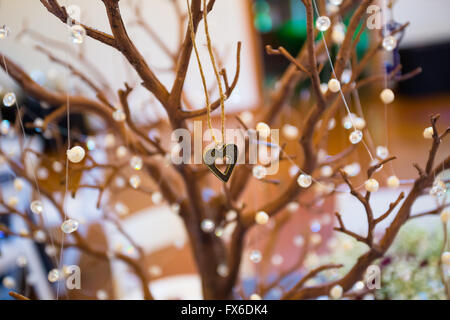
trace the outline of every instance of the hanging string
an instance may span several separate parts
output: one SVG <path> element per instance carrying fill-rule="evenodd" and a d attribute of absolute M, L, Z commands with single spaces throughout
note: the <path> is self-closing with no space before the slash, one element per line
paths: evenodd
<path fill-rule="evenodd" d="M 206 0 L 203 0 L 203 13 L 204 25 L 207 42 L 208 51 L 210 56 L 211 62 L 213 66 L 214 72 L 218 86 L 220 96 L 221 116 L 222 143 L 226 142 L 225 141 L 225 98 L 222 85 L 221 79 L 216 63 L 212 46 L 207 19 L 208 11 L 207 7 Z"/>
<path fill-rule="evenodd" d="M 388 117 L 388 107 L 386 103 L 384 103 L 384 112 L 385 134 L 385 143 L 389 151 L 389 138 Z M 384 78 L 384 86 L 387 90 L 388 86 L 388 70 L 386 66 L 383 66 Z M 383 3 L 384 7 L 382 12 L 387 13 L 388 9 L 390 9 L 389 11 L 391 14 L 391 18 L 392 16 L 392 8 L 387 6 L 387 2 L 390 0 L 385 0 Z M 386 36 L 384 33 L 388 31 L 388 21 L 387 16 L 384 20 L 384 31 L 382 36 Z M 395 175 L 394 166 L 393 167 L 393 162 L 390 162 L 390 168 L 393 175 Z M 385 52 L 385 57 L 387 57 L 387 52 Z"/>
<path fill-rule="evenodd" d="M 209 98 L 208 88 L 207 87 L 205 74 L 202 65 L 197 45 L 196 46 L 194 27 L 193 23 L 193 19 L 190 5 L 188 0 L 186 0 L 188 9 L 190 35 L 193 45 L 202 81 L 203 88 L 204 90 L 205 100 L 207 111 L 207 123 L 211 133 L 213 139 L 216 144 L 219 144 L 216 138 L 212 127 L 210 114 L 211 112 L 211 108 Z"/>
<path fill-rule="evenodd" d="M 341 87 L 339 89 L 340 95 L 341 97 L 346 110 L 349 117 L 349 119 L 355 131 L 357 130 L 354 121 L 353 117 L 347 102 L 344 94 Z M 331 57 L 328 46 L 325 39 L 324 32 L 320 31 L 324 45 L 330 65 L 332 72 L 332 73 L 336 80 L 338 80 Z M 362 143 L 372 161 L 374 160 L 374 157 L 373 157 L 371 152 L 367 145 L 363 139 Z M 313 0 L 313 5 L 317 16 L 320 16 L 320 14 L 315 0 Z"/>
<path fill-rule="evenodd" d="M 42 197 L 35 170 L 32 170 L 32 174 L 35 186 L 38 196 L 38 200 L 41 202 L 45 212 L 45 209 L 44 204 L 42 200 Z M 15 103 L 15 105 L 17 113 L 17 117 L 19 121 L 22 133 L 23 139 L 24 140 L 26 139 L 26 135 L 18 103 L 16 98 Z M 9 72 L 7 64 L 5 58 L 5 57 L 2 53 L 2 60 L 4 67 L 6 75 L 9 77 Z M 52 247 L 54 247 L 55 246 L 53 237 L 51 233 L 52 232 L 48 233 Z M 45 227 L 46 224 L 47 226 L 47 220 L 44 213 L 43 215 L 42 213 L 42 221 Z M 24 153 L 24 159 L 26 160 L 28 153 Z M 54 256 L 54 262 L 56 265 L 57 261 L 56 258 Z M 23 154 L 23 152 L 25 151 L 21 150 Z"/>
<path fill-rule="evenodd" d="M 213 139 L 216 145 L 220 144 L 218 140 L 214 133 L 212 125 L 211 114 L 211 107 L 210 100 L 206 78 L 204 70 L 202 65 L 198 48 L 195 40 L 196 36 L 195 34 L 192 13 L 190 5 L 188 0 L 186 0 L 188 9 L 189 22 L 190 36 L 192 41 L 201 78 L 205 97 L 205 101 L 207 110 L 207 124 L 210 131 Z M 221 124 L 222 144 L 225 140 L 225 113 L 224 104 L 225 98 L 219 72 L 218 72 L 212 48 L 211 40 L 209 34 L 209 29 L 207 21 L 207 10 L 206 1 L 203 2 L 204 6 L 204 18 L 205 30 L 207 41 L 208 50 L 218 84 L 220 96 L 221 114 Z"/>

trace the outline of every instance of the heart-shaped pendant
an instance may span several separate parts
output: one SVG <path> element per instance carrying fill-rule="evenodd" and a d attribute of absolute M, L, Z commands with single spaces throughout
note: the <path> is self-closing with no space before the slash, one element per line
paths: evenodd
<path fill-rule="evenodd" d="M 237 145 L 233 144 L 225 144 L 227 145 L 217 146 L 215 148 L 207 149 L 204 154 L 203 158 L 205 163 L 208 167 L 218 178 L 224 182 L 228 181 L 237 162 L 238 156 L 238 149 Z M 223 173 L 217 168 L 216 161 L 218 159 L 222 159 L 227 157 L 228 161 L 227 166 Z"/>

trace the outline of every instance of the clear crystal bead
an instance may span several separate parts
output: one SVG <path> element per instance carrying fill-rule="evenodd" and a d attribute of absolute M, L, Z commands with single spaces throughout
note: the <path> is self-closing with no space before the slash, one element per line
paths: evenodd
<path fill-rule="evenodd" d="M 5 25 L 3 25 L 0 29 L 0 40 L 2 40 L 8 37 L 10 33 L 10 29 Z"/>
<path fill-rule="evenodd" d="M 49 282 L 53 283 L 58 281 L 59 280 L 61 275 L 59 270 L 57 269 L 51 269 L 48 274 L 48 278 Z"/>
<path fill-rule="evenodd" d="M 252 170 L 252 173 L 255 178 L 260 180 L 266 177 L 267 173 L 267 169 L 263 166 L 259 165 L 255 166 L 254 166 Z"/>
<path fill-rule="evenodd" d="M 444 196 L 447 190 L 446 185 L 442 180 L 436 179 L 438 180 L 435 180 L 431 189 L 430 190 L 430 194 L 431 196 L 440 197 Z"/>
<path fill-rule="evenodd" d="M 36 214 L 41 214 L 43 211 L 43 205 L 42 201 L 38 200 L 35 200 L 31 202 L 30 207 L 31 211 Z"/>
<path fill-rule="evenodd" d="M 361 141 L 363 137 L 363 133 L 359 130 L 355 130 L 350 134 L 349 139 L 352 144 L 357 144 Z"/>
<path fill-rule="evenodd" d="M 142 158 L 137 156 L 133 156 L 130 160 L 130 164 L 133 169 L 139 171 L 137 170 L 141 170 L 143 166 L 143 162 Z"/>
<path fill-rule="evenodd" d="M 258 250 L 252 250 L 250 253 L 249 257 L 251 262 L 256 263 L 260 263 L 262 259 L 262 255 L 260 251 Z"/>
<path fill-rule="evenodd" d="M 331 23 L 330 19 L 326 16 L 320 16 L 316 21 L 316 28 L 320 31 L 324 32 L 324 31 L 328 30 L 331 24 Z"/>
<path fill-rule="evenodd" d="M 9 107 L 13 106 L 16 102 L 16 97 L 14 93 L 13 92 L 9 92 L 5 94 L 3 98 L 3 102 L 4 106 Z"/>
<path fill-rule="evenodd" d="M 300 186 L 304 188 L 308 188 L 312 183 L 312 177 L 309 175 L 305 174 L 302 174 L 298 177 L 297 181 L 299 185 Z"/>
<path fill-rule="evenodd" d="M 136 189 L 140 186 L 141 182 L 141 180 L 139 176 L 137 175 L 132 175 L 129 180 L 130 185 L 135 189 Z"/>
<path fill-rule="evenodd" d="M 397 40 L 392 36 L 388 36 L 383 39 L 382 44 L 383 48 L 387 51 L 393 51 L 397 46 Z"/>
<path fill-rule="evenodd" d="M 68 234 L 72 233 L 77 230 L 79 226 L 79 222 L 73 219 L 68 219 L 61 224 L 61 229 L 64 233 Z"/>
<path fill-rule="evenodd" d="M 71 27 L 70 26 L 70 31 L 71 39 L 74 44 L 82 44 L 86 35 L 86 31 L 84 27 L 80 25 L 76 24 Z"/>

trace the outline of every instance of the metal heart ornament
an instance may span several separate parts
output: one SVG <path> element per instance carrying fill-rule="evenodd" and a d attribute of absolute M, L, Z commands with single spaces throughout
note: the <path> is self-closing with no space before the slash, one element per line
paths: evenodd
<path fill-rule="evenodd" d="M 215 148 L 207 149 L 204 154 L 204 162 L 215 176 L 224 182 L 228 182 L 231 176 L 233 170 L 237 162 L 238 156 L 238 149 L 237 145 L 233 144 L 225 144 L 227 145 L 217 146 Z M 216 162 L 217 159 L 222 159 L 227 157 L 228 161 L 225 171 L 221 172 L 217 167 Z"/>

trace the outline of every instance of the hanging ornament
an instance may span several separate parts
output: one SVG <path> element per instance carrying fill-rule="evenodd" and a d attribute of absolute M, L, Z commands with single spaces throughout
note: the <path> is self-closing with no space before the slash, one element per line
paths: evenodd
<path fill-rule="evenodd" d="M 200 72 L 206 102 L 207 116 L 207 122 L 216 146 L 205 151 L 203 159 L 205 163 L 214 175 L 224 182 L 228 181 L 237 162 L 238 156 L 238 147 L 234 144 L 224 144 L 225 138 L 225 106 L 226 94 L 224 93 L 222 81 L 216 63 L 209 33 L 207 16 L 208 14 L 206 0 L 203 0 L 203 18 L 209 56 L 211 61 L 219 90 L 221 113 L 221 125 L 222 143 L 219 143 L 214 134 L 211 121 L 211 107 L 206 79 L 203 69 L 198 49 L 196 44 L 192 12 L 188 1 L 189 22 L 190 34 Z M 217 168 L 216 161 L 227 157 L 228 161 L 225 171 L 223 173 Z"/>
<path fill-rule="evenodd" d="M 230 178 L 233 170 L 237 162 L 238 154 L 238 149 L 237 145 L 233 144 L 229 144 L 227 145 L 217 146 L 214 148 L 206 150 L 204 157 L 204 161 L 208 168 L 222 181 L 227 183 Z M 230 161 L 226 164 L 226 168 L 224 172 L 221 172 L 218 168 L 216 164 L 217 159 L 222 159 L 225 157 Z"/>
<path fill-rule="evenodd" d="M 331 23 L 330 19 L 326 16 L 320 16 L 316 21 L 316 27 L 319 31 L 323 32 L 327 30 L 328 30 L 331 25 Z"/>

